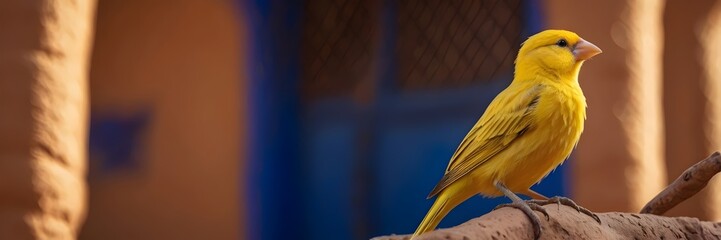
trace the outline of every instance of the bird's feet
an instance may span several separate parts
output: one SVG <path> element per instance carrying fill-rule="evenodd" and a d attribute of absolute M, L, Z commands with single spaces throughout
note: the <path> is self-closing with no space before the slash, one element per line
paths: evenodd
<path fill-rule="evenodd" d="M 541 230 L 540 221 L 538 217 L 533 211 L 534 210 L 542 213 L 546 218 L 546 220 L 549 220 L 549 216 L 545 209 L 540 205 L 536 203 L 528 202 L 516 202 L 512 203 L 502 204 L 496 206 L 494 210 L 505 207 L 510 207 L 515 208 L 520 210 L 528 217 L 532 224 L 534 233 L 534 239 L 539 239 L 541 234 Z"/>
<path fill-rule="evenodd" d="M 574 208 L 579 212 L 591 217 L 600 224 L 601 222 L 600 218 L 596 214 L 585 208 L 580 206 L 570 199 L 565 197 L 556 196 L 545 200 L 529 200 L 525 201 L 530 204 L 531 203 L 536 204 L 542 206 L 555 203 L 558 204 L 560 210 L 560 205 L 568 206 Z"/>

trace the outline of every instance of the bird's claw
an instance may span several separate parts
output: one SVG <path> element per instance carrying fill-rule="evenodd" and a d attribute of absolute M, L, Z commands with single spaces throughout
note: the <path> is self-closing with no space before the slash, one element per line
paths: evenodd
<path fill-rule="evenodd" d="M 541 228 L 540 221 L 537 215 L 533 212 L 534 210 L 542 213 L 548 221 L 550 218 L 547 212 L 541 205 L 534 203 L 524 202 L 526 203 L 520 202 L 522 203 L 513 203 L 501 204 L 495 207 L 494 210 L 505 207 L 510 207 L 518 209 L 522 211 L 528 217 L 532 224 L 534 233 L 534 239 L 539 239 L 541 234 Z"/>
<path fill-rule="evenodd" d="M 575 209 L 579 212 L 591 217 L 601 225 L 601 220 L 596 214 L 585 208 L 580 206 L 570 199 L 565 197 L 556 196 L 545 200 L 529 200 L 525 202 L 529 203 L 533 203 L 541 206 L 555 203 L 558 204 L 559 210 L 561 205 L 569 206 Z"/>

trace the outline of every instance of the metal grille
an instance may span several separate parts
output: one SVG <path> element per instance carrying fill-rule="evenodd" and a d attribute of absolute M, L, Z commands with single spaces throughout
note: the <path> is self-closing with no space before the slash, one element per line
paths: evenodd
<path fill-rule="evenodd" d="M 349 94 L 362 81 L 368 81 L 370 76 L 370 69 L 373 50 L 370 42 L 376 35 L 374 31 L 376 23 L 373 13 L 378 12 L 373 9 L 373 1 L 357 0 L 310 0 L 305 2 L 304 18 L 303 22 L 302 75 L 304 97 L 312 99 L 323 97 Z"/>
<path fill-rule="evenodd" d="M 487 0 L 483 1 L 473 0 L 451 1 L 437 0 L 429 1 L 401 0 L 398 13 L 399 29 L 397 46 L 399 57 L 398 83 L 401 89 L 432 89 L 463 86 L 492 79 L 499 73 L 512 71 L 514 58 L 519 48 L 522 20 L 520 14 L 521 0 Z"/>
<path fill-rule="evenodd" d="M 372 81 L 376 49 L 375 40 L 384 37 L 378 34 L 379 24 L 397 24 L 395 55 L 397 60 L 395 86 L 402 91 L 424 89 L 454 88 L 491 80 L 500 73 L 511 73 L 513 66 L 513 60 L 521 42 L 522 19 L 521 10 L 522 0 L 398 0 L 397 5 L 397 23 L 383 23 L 379 21 L 380 1 L 348 0 L 309 0 L 304 2 L 302 46 L 302 88 L 304 99 L 315 99 L 332 96 L 350 95 L 361 86 Z"/>

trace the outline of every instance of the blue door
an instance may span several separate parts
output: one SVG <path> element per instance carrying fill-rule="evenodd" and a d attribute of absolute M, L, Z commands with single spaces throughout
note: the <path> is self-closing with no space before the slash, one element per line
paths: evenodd
<path fill-rule="evenodd" d="M 379 235 L 412 233 L 432 203 L 426 196 L 440 178 L 456 146 L 483 112 L 494 96 L 511 82 L 515 55 L 523 39 L 540 29 L 537 2 L 516 0 L 456 1 L 416 1 L 308 0 L 302 3 L 287 1 L 245 2 L 254 11 L 255 55 L 259 60 L 255 64 L 253 96 L 253 149 L 250 182 L 253 199 L 251 219 L 256 219 L 252 239 L 366 239 Z M 504 198 L 490 199 L 475 197 L 456 208 L 445 218 L 439 227 L 450 227 L 484 214 L 498 204 L 510 201 Z M 533 188 L 546 195 L 565 195 L 567 186 L 563 179 L 565 170 L 563 166 Z"/>

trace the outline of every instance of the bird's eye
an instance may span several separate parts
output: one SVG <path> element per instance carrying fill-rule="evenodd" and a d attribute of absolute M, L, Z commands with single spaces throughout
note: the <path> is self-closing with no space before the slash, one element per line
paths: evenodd
<path fill-rule="evenodd" d="M 564 39 L 560 39 L 556 44 L 557 46 L 562 47 L 567 47 L 568 45 L 567 41 Z"/>

